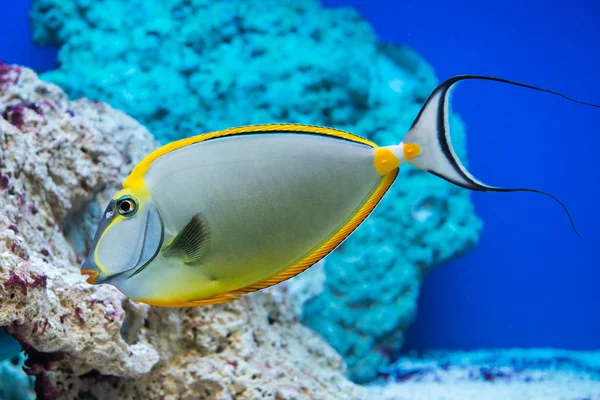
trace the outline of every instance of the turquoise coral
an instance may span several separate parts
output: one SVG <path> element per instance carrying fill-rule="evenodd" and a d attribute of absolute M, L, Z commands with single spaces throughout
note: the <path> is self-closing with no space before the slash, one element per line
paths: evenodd
<path fill-rule="evenodd" d="M 24 359 L 25 359 L 24 355 L 20 354 L 11 359 L 0 362 L 0 399 L 7 400 L 32 400 L 36 398 L 33 388 L 33 377 L 27 376 L 23 371 Z"/>
<path fill-rule="evenodd" d="M 155 2 L 140 0 L 73 1 L 59 0 L 34 0 L 32 14 L 35 41 L 60 46 L 60 68 L 43 76 L 65 89 L 73 98 L 83 96 L 107 102 L 137 118 L 163 143 L 199 133 L 238 125 L 286 121 L 324 125 L 352 131 L 384 145 L 398 142 L 436 82 L 432 69 L 417 54 L 402 46 L 379 44 L 370 26 L 351 8 L 325 9 L 315 0 L 250 0 L 242 1 L 174 0 Z M 466 192 L 415 169 L 403 168 L 399 181 L 370 218 L 326 261 L 324 291 L 305 303 L 303 318 L 306 324 L 319 332 L 346 358 L 351 378 L 362 383 L 374 378 L 377 370 L 401 347 L 403 332 L 413 319 L 421 280 L 430 267 L 468 250 L 478 239 L 480 226 Z M 462 122 L 453 117 L 456 151 L 464 160 L 465 148 Z"/>
<path fill-rule="evenodd" d="M 33 390 L 33 377 L 29 377 L 23 370 L 25 358 L 19 343 L 6 332 L 4 328 L 0 328 L 0 399 L 5 400 L 24 400 L 35 399 L 35 394 Z"/>

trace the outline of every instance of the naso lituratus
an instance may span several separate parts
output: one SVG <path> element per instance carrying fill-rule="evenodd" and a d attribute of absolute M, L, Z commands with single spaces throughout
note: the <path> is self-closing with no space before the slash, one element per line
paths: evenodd
<path fill-rule="evenodd" d="M 452 146 L 448 119 L 450 91 L 455 84 L 464 80 L 480 79 L 501 82 L 555 94 L 576 102 L 597 107 L 545 89 L 493 77 L 462 75 L 445 80 L 431 94 L 402 141 L 396 145 L 380 147 L 368 140 L 350 133 L 326 127 L 292 124 L 272 124 L 240 127 L 204 134 L 170 143 L 152 152 L 135 167 L 104 211 L 88 257 L 80 269 L 89 283 L 113 285 L 134 300 L 157 306 L 191 306 L 229 302 L 244 294 L 269 287 L 301 273 L 331 252 L 367 218 L 396 179 L 401 164 L 407 163 L 427 171 L 454 184 L 471 190 L 496 192 L 529 191 L 545 194 L 559 202 L 573 222 L 565 206 L 555 196 L 533 189 L 492 187 L 475 179 L 456 156 Z"/>

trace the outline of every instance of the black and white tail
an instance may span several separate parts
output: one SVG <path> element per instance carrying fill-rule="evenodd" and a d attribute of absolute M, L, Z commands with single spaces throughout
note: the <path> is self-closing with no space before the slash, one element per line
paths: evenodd
<path fill-rule="evenodd" d="M 484 80 L 500 82 L 536 90 L 560 96 L 570 101 L 589 106 L 600 108 L 599 105 L 583 102 L 550 90 L 499 78 L 474 75 L 459 75 L 451 78 L 441 83 L 432 93 L 419 113 L 405 137 L 398 147 L 403 149 L 402 158 L 412 165 L 425 170 L 454 184 L 474 191 L 511 192 L 521 191 L 539 193 L 550 197 L 559 203 L 568 215 L 572 226 L 576 234 L 581 237 L 565 204 L 552 194 L 540 190 L 525 188 L 504 188 L 486 185 L 472 176 L 457 157 L 451 142 L 449 122 L 449 102 L 451 91 L 457 83 L 466 80 Z"/>

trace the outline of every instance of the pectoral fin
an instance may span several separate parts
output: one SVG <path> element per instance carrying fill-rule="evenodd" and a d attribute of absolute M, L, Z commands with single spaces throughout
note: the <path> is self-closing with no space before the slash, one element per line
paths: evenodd
<path fill-rule="evenodd" d="M 169 257 L 180 257 L 185 264 L 196 264 L 202 257 L 206 249 L 208 242 L 210 236 L 206 221 L 201 214 L 195 214 L 177 235 L 168 246 L 162 250 L 164 256 Z"/>

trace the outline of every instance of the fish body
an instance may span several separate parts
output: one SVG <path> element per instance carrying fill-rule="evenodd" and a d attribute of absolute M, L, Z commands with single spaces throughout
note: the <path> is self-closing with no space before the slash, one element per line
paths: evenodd
<path fill-rule="evenodd" d="M 292 276 L 306 269 L 332 250 L 355 229 L 373 209 L 395 178 L 395 173 L 382 175 L 374 165 L 376 145 L 360 138 L 348 135 L 344 137 L 334 130 L 298 125 L 263 125 L 222 132 L 191 144 L 185 144 L 156 158 L 140 176 L 141 181 L 129 180 L 117 197 L 128 196 L 139 198 L 146 192 L 160 216 L 164 233 L 163 248 L 197 215 L 207 231 L 202 256 L 188 262 L 160 251 L 143 272 L 119 282 L 120 289 L 131 297 L 152 304 L 171 305 L 252 289 L 282 273 Z M 177 299 L 168 298 L 174 293 L 179 294 Z"/>
<path fill-rule="evenodd" d="M 132 299 L 157 306 L 189 306 L 227 302 L 247 293 L 276 284 L 300 273 L 327 255 L 355 230 L 373 210 L 396 179 L 399 166 L 406 162 L 433 173 L 453 183 L 473 190 L 494 191 L 535 190 L 527 189 L 505 189 L 485 185 L 473 177 L 456 157 L 451 145 L 448 122 L 448 99 L 450 87 L 462 79 L 441 83 L 432 94 L 402 142 L 398 145 L 379 147 L 373 142 L 347 132 L 324 127 L 293 124 L 273 124 L 242 127 L 201 135 L 171 143 L 156 150 L 138 164 L 108 205 L 103 215 L 89 255 L 82 267 L 82 274 L 89 275 L 88 283 L 111 283 Z"/>

